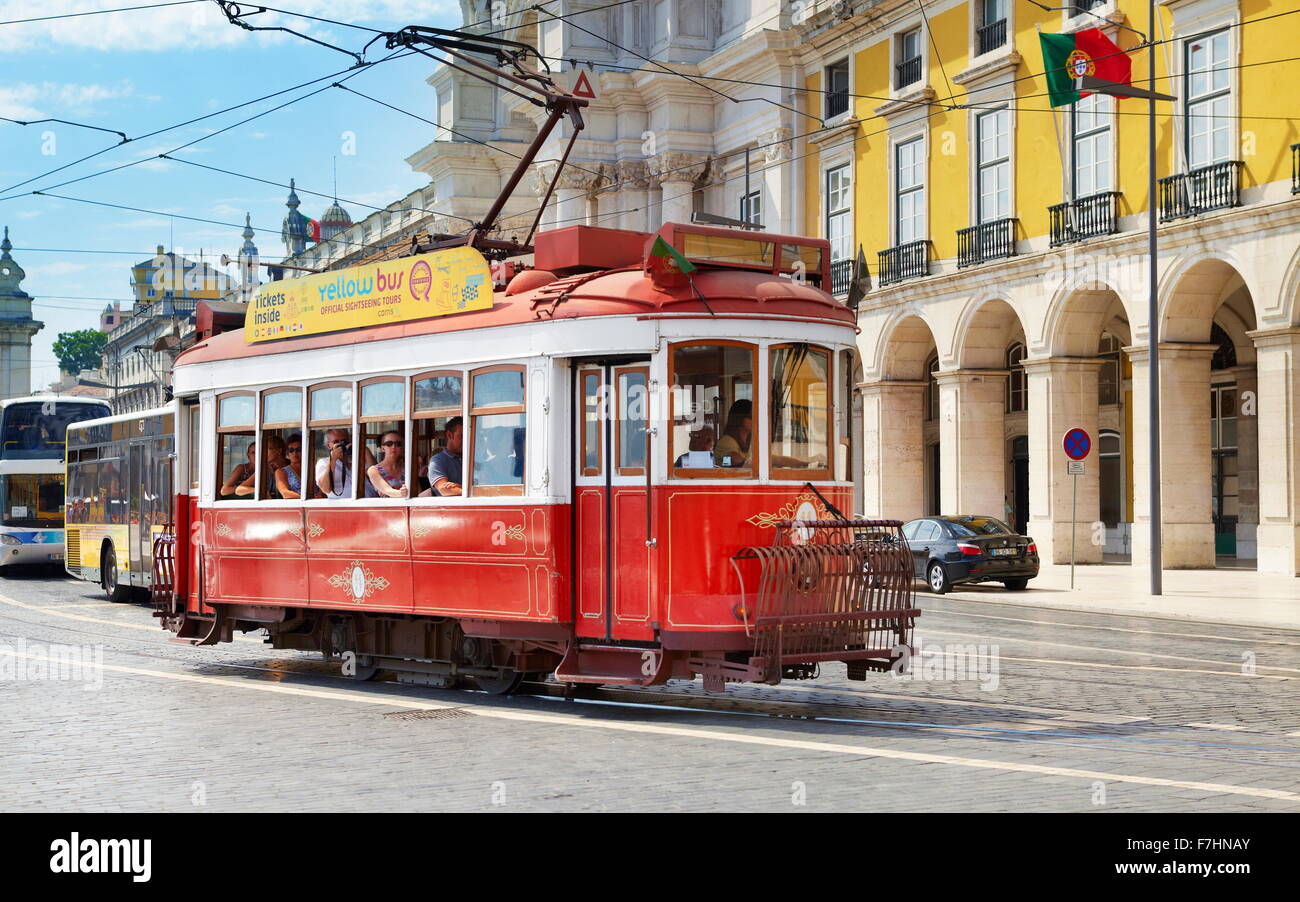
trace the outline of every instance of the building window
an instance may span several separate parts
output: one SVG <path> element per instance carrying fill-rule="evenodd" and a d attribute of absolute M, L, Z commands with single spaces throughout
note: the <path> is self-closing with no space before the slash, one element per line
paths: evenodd
<path fill-rule="evenodd" d="M 921 52 L 922 30 L 918 27 L 899 36 L 898 41 L 898 62 L 895 67 L 896 71 L 895 85 L 896 89 L 901 89 L 921 80 L 922 66 Z"/>
<path fill-rule="evenodd" d="M 938 355 L 934 354 L 926 362 L 927 383 L 926 388 L 926 421 L 937 421 L 939 417 L 939 388 L 937 380 L 937 374 L 939 367 Z"/>
<path fill-rule="evenodd" d="M 1229 36 L 1227 29 L 1190 40 L 1185 44 L 1185 113 L 1187 141 L 1187 162 L 1190 170 L 1229 160 L 1231 156 L 1231 97 L 1229 61 Z"/>
<path fill-rule="evenodd" d="M 982 55 L 1005 45 L 1007 33 L 1007 0 L 983 0 L 980 9 L 980 18 L 977 25 L 977 55 Z"/>
<path fill-rule="evenodd" d="M 1074 200 L 1113 190 L 1110 129 L 1113 118 L 1113 99 L 1106 95 L 1091 94 L 1073 105 L 1070 116 L 1072 143 L 1072 190 Z"/>
<path fill-rule="evenodd" d="M 1116 337 L 1107 332 L 1103 332 L 1099 345 L 1098 353 L 1102 360 L 1102 366 L 1099 372 L 1098 393 L 1098 403 L 1102 405 L 1120 404 L 1121 386 L 1120 353 L 1121 343 Z"/>
<path fill-rule="evenodd" d="M 925 206 L 923 138 L 919 137 L 897 145 L 895 182 L 896 194 L 896 246 L 923 239 L 926 233 Z"/>
<path fill-rule="evenodd" d="M 761 228 L 763 224 L 762 207 L 762 194 L 761 189 L 757 189 L 741 196 L 740 203 L 739 218 L 743 221 L 753 224 Z"/>
<path fill-rule="evenodd" d="M 977 118 L 977 180 L 978 184 L 977 219 L 980 224 L 1007 218 L 1010 214 L 1010 111 L 1004 108 L 980 114 Z"/>
<path fill-rule="evenodd" d="M 1121 435 L 1114 431 L 1104 430 L 1099 433 L 1099 470 L 1100 518 L 1107 527 L 1113 528 L 1124 521 L 1124 480 Z"/>
<path fill-rule="evenodd" d="M 847 58 L 827 67 L 825 71 L 826 86 L 825 103 L 825 117 L 830 118 L 847 112 L 849 108 L 849 63 Z"/>
<path fill-rule="evenodd" d="M 1007 351 L 1006 362 L 1009 373 L 1007 377 L 1006 406 L 1007 412 L 1021 412 L 1027 410 L 1027 381 L 1023 363 L 1026 353 L 1025 346 L 1018 341 L 1010 345 Z"/>
<path fill-rule="evenodd" d="M 849 259 L 851 255 L 852 232 L 851 209 L 851 184 L 849 163 L 826 171 L 827 223 L 826 233 L 829 241 L 832 261 Z"/>

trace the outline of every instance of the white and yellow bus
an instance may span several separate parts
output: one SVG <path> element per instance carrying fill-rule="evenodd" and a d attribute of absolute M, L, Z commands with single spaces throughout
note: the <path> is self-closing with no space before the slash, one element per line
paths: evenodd
<path fill-rule="evenodd" d="M 70 423 L 107 416 L 111 410 L 104 401 L 50 394 L 45 396 L 31 396 L 0 401 L 0 569 L 27 564 L 60 565 L 64 557 L 64 471 L 65 435 Z"/>
<path fill-rule="evenodd" d="M 172 473 L 175 456 L 173 408 L 165 407 L 142 412 L 118 415 L 76 424 L 67 431 L 67 573 L 99 584 L 112 601 L 121 602 L 148 591 L 153 563 L 152 542 L 170 521 L 172 506 Z"/>

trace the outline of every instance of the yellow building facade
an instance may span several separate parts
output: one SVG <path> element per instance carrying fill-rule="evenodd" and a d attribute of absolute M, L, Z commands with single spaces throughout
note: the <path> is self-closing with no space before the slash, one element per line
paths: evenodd
<path fill-rule="evenodd" d="M 1047 561 L 1064 562 L 1072 539 L 1080 560 L 1146 562 L 1149 553 L 1147 212 L 1158 216 L 1163 558 L 1170 567 L 1243 566 L 1296 575 L 1300 570 L 1300 374 L 1300 110 L 1295 97 L 1300 3 L 1262 0 L 1160 0 L 1151 30 L 1147 3 L 1084 0 L 1050 11 L 1025 0 L 886 2 L 846 7 L 803 41 L 804 111 L 827 120 L 794 139 L 802 166 L 803 231 L 831 239 L 838 291 L 845 292 L 860 249 L 870 270 L 860 310 L 864 512 L 906 519 L 934 512 L 1001 515 L 1035 537 Z M 1146 101 L 1095 96 L 1054 111 L 1049 104 L 1038 35 L 1098 28 L 1124 51 L 1154 41 L 1131 54 L 1133 83 L 1145 87 L 1153 56 L 1157 89 L 1177 99 L 1157 103 L 1157 197 L 1148 196 Z M 1083 476 L 1068 476 L 1060 438 L 1075 426 L 1089 430 L 1095 443 Z M 1078 517 L 1071 527 L 1072 492 L 1078 489 Z"/>

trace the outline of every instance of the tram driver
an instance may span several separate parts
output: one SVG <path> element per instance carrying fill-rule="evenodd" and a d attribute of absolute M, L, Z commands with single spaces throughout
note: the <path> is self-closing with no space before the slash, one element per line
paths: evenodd
<path fill-rule="evenodd" d="M 463 419 L 457 415 L 448 420 L 445 429 L 446 447 L 433 457 L 428 466 L 428 478 L 431 486 L 420 493 L 422 497 L 442 496 L 446 497 L 462 495 L 463 449 Z"/>
<path fill-rule="evenodd" d="M 327 431 L 325 444 L 329 455 L 316 461 L 315 480 L 318 489 L 329 499 L 351 498 L 353 481 L 351 465 L 352 461 L 350 436 L 347 429 L 335 428 Z"/>

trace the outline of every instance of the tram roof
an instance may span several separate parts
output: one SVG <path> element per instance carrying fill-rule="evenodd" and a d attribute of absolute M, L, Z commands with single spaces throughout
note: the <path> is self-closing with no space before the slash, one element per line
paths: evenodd
<path fill-rule="evenodd" d="M 186 350 L 176 361 L 177 367 L 216 361 L 248 358 L 412 337 L 535 323 L 540 324 L 590 317 L 634 316 L 641 318 L 673 317 L 797 319 L 855 327 L 855 313 L 818 288 L 767 272 L 701 267 L 684 287 L 662 288 L 655 284 L 639 265 L 622 268 L 569 275 L 532 290 L 512 295 L 497 291 L 490 309 L 445 316 L 258 343 L 246 343 L 242 329 L 216 335 Z"/>

